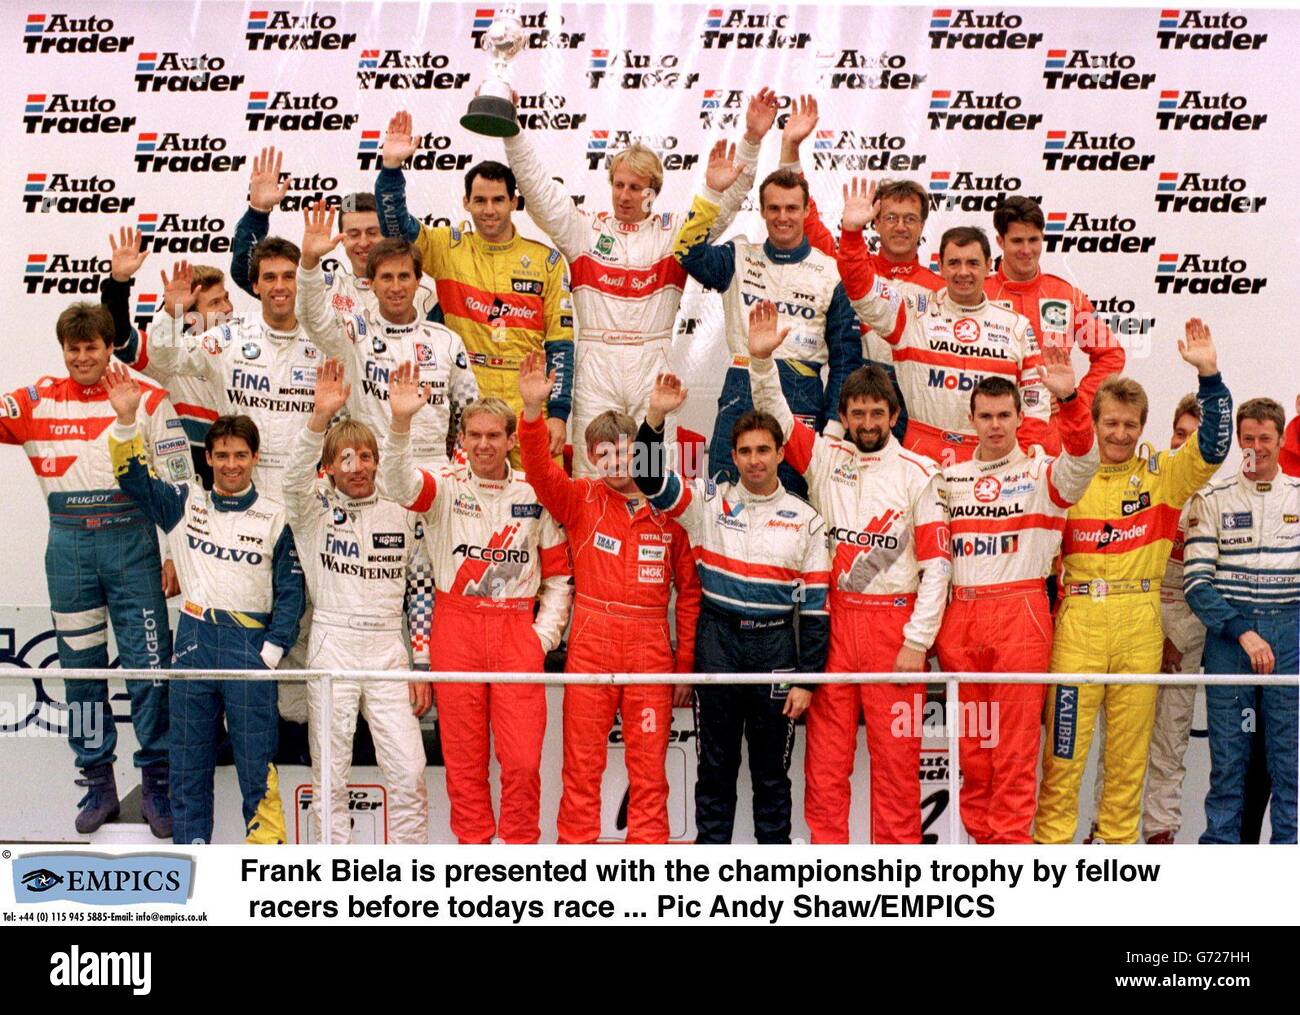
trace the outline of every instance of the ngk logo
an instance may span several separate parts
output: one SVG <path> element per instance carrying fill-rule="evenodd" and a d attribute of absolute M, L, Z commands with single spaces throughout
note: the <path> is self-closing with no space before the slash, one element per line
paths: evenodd
<path fill-rule="evenodd" d="M 1046 217 L 1045 248 L 1048 253 L 1142 253 L 1152 249 L 1156 237 L 1133 235 L 1136 228 L 1135 220 L 1114 215 L 1107 218 L 1092 217 L 1084 213 L 1049 212 Z"/>
<path fill-rule="evenodd" d="M 297 95 L 287 91 L 273 92 L 251 91 L 245 116 L 250 130 L 259 131 L 340 131 L 353 129 L 359 119 L 359 114 L 346 114 L 335 112 L 339 101 L 336 96 L 323 94 Z"/>
<path fill-rule="evenodd" d="M 121 133 L 130 129 L 136 122 L 136 117 L 109 115 L 117 109 L 115 100 L 93 95 L 85 99 L 63 94 L 29 93 L 25 102 L 23 120 L 25 132 L 29 134 L 66 134 Z"/>
<path fill-rule="evenodd" d="M 592 49 L 587 72 L 591 88 L 597 88 L 608 74 L 617 75 L 618 85 L 621 89 L 670 88 L 690 89 L 699 79 L 698 72 L 681 70 L 679 58 L 676 54 L 657 55 L 624 50 Z"/>
<path fill-rule="evenodd" d="M 1133 137 L 1113 133 L 1109 135 L 1093 135 L 1083 131 L 1054 130 L 1047 133 L 1043 156 L 1046 170 L 1109 171 L 1135 172 L 1148 170 L 1156 158 L 1151 154 L 1134 153 L 1135 141 Z"/>
<path fill-rule="evenodd" d="M 1247 102 L 1246 97 L 1228 94 L 1212 95 L 1194 89 L 1183 92 L 1175 90 L 1161 90 L 1156 117 L 1159 130 L 1238 131 L 1257 131 L 1267 120 L 1267 114 L 1251 114 L 1246 112 Z"/>
<path fill-rule="evenodd" d="M 1164 9 L 1159 16 L 1157 36 L 1160 49 L 1221 50 L 1257 50 L 1267 41 L 1268 35 L 1264 33 L 1252 33 L 1248 31 L 1248 19 L 1244 14 L 1210 13 L 1197 10 Z"/>
<path fill-rule="evenodd" d="M 1157 209 L 1162 212 L 1218 213 L 1257 213 L 1267 201 L 1266 197 L 1246 193 L 1246 183 L 1244 179 L 1227 176 L 1211 177 L 1196 173 L 1160 172 L 1155 197 Z"/>
<path fill-rule="evenodd" d="M 587 114 L 581 113 L 557 112 L 564 109 L 567 104 L 566 96 L 559 94 L 540 93 L 519 96 L 516 115 L 521 128 L 525 130 L 574 130 L 587 119 Z"/>
<path fill-rule="evenodd" d="M 334 31 L 337 25 L 337 17 L 316 13 L 300 14 L 285 10 L 255 10 L 249 12 L 245 37 L 250 51 L 263 50 L 347 50 L 357 38 L 356 33 L 339 33 Z"/>
<path fill-rule="evenodd" d="M 804 49 L 813 38 L 809 33 L 797 31 L 788 14 L 750 13 L 744 8 L 713 8 L 708 10 L 701 38 L 706 49 Z"/>
<path fill-rule="evenodd" d="M 813 169 L 842 169 L 852 171 L 883 171 L 903 173 L 916 171 L 926 160 L 927 156 L 923 154 L 910 155 L 903 151 L 906 142 L 904 136 L 887 134 L 867 135 L 853 131 L 816 130 L 813 149 Z"/>
<path fill-rule="evenodd" d="M 1160 253 L 1156 277 L 1157 292 L 1161 294 L 1228 294 L 1241 295 L 1258 293 L 1267 283 L 1266 277 L 1251 277 L 1247 275 L 1247 263 L 1244 259 L 1227 257 L 1209 258 L 1194 254 Z"/>
<path fill-rule="evenodd" d="M 226 225 L 223 219 L 205 216 L 190 218 L 171 213 L 141 213 L 138 218 L 137 226 L 144 239 L 144 249 L 177 254 L 186 253 L 230 253 L 231 239 L 225 235 Z"/>
<path fill-rule="evenodd" d="M 164 172 L 173 173 L 196 172 L 238 172 L 248 160 L 245 155 L 224 154 L 229 145 L 225 138 L 206 135 L 195 137 L 174 133 L 143 132 L 138 135 L 134 156 L 136 172 Z"/>
<path fill-rule="evenodd" d="M 1020 177 L 997 175 L 983 177 L 971 172 L 933 171 L 929 183 L 930 210 L 948 212 L 960 210 L 966 212 L 992 211 L 1002 204 L 1010 194 L 1019 193 L 1022 183 Z M 1023 195 L 1042 205 L 1041 195 Z"/>
<path fill-rule="evenodd" d="M 237 90 L 245 80 L 245 75 L 221 73 L 227 64 L 223 58 L 201 54 L 197 56 L 183 56 L 179 53 L 150 51 L 138 53 L 134 78 L 138 92 L 228 92 Z"/>
<path fill-rule="evenodd" d="M 1017 31 L 1024 26 L 1021 16 L 998 11 L 942 8 L 932 10 L 928 34 L 932 49 L 980 49 L 1013 50 L 1033 49 L 1043 38 L 1042 33 Z"/>
<path fill-rule="evenodd" d="M 1155 74 L 1135 72 L 1135 58 L 1129 54 L 1095 52 L 1085 49 L 1053 49 L 1048 52 L 1043 76 L 1048 90 L 1145 90 L 1155 82 Z"/>
<path fill-rule="evenodd" d="M 99 292 L 101 282 L 111 271 L 110 260 L 96 257 L 76 259 L 64 254 L 31 253 L 27 256 L 23 280 L 27 295 L 57 293 L 63 295 L 94 294 Z"/>
<path fill-rule="evenodd" d="M 360 89 L 433 89 L 442 90 L 461 89 L 470 79 L 470 73 L 449 71 L 449 56 L 429 52 L 409 53 L 398 50 L 372 50 L 362 50 L 358 63 L 357 78 Z"/>
<path fill-rule="evenodd" d="M 135 197 L 113 196 L 117 186 L 114 180 L 95 176 L 87 178 L 75 177 L 65 173 L 27 173 L 22 199 L 25 213 L 50 213 L 113 214 L 128 211 L 136 202 Z"/>
<path fill-rule="evenodd" d="M 1019 96 L 1002 94 L 984 95 L 967 90 L 934 90 L 931 94 L 928 116 L 930 129 L 960 130 L 1030 130 L 1039 126 L 1043 118 L 1041 114 L 1019 112 L 1023 103 Z"/>
<path fill-rule="evenodd" d="M 461 171 L 468 167 L 473 158 L 472 154 L 453 151 L 451 138 L 446 135 L 439 135 L 429 132 L 416 138 L 417 152 L 403 163 L 402 168 L 407 171 Z M 378 130 L 366 130 L 362 132 L 356 157 L 362 170 L 378 170 L 382 165 L 382 133 Z"/>
<path fill-rule="evenodd" d="M 127 51 L 135 40 L 133 36 L 111 36 L 115 24 L 111 19 L 94 17 L 74 18 L 64 14 L 37 14 L 27 15 L 23 38 L 23 43 L 27 53 L 118 53 Z"/>
<path fill-rule="evenodd" d="M 587 167 L 589 171 L 608 168 L 613 156 L 637 141 L 654 150 L 659 157 L 665 171 L 690 170 L 698 164 L 699 155 L 678 152 L 679 139 L 669 135 L 658 136 L 638 135 L 626 130 L 593 130 L 588 144 L 587 155 Z"/>
<path fill-rule="evenodd" d="M 851 90 L 905 90 L 918 88 L 927 75 L 906 72 L 906 57 L 889 53 L 869 54 L 856 49 L 843 50 L 819 52 L 816 57 L 816 65 L 823 70 L 818 79 L 832 88 L 843 88 Z"/>
<path fill-rule="evenodd" d="M 527 14 L 515 13 L 525 31 L 524 40 L 525 48 L 532 49 L 544 48 L 577 49 L 587 37 L 584 32 L 570 32 L 558 30 L 565 24 L 565 18 L 561 16 L 551 19 L 546 12 Z M 478 8 L 475 12 L 470 38 L 475 48 L 480 47 L 483 36 L 491 25 L 496 12 L 496 8 Z"/>

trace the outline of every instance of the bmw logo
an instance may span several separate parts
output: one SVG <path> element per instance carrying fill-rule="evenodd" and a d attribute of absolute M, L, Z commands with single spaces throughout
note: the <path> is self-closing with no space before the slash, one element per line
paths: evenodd
<path fill-rule="evenodd" d="M 246 342 L 242 348 L 242 354 L 245 359 L 251 360 L 255 360 L 260 357 L 261 349 L 257 343 L 253 342 Z"/>
<path fill-rule="evenodd" d="M 345 511 L 342 508 L 336 507 L 333 513 L 333 518 L 334 524 L 339 525 L 345 524 L 347 520 L 347 516 Z"/>
<path fill-rule="evenodd" d="M 385 352 L 388 346 L 380 336 L 375 335 L 372 340 L 372 349 L 375 354 L 381 354 Z"/>

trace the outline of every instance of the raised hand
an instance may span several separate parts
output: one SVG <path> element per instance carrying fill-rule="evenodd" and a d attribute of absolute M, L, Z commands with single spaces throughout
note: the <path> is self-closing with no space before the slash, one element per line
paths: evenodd
<path fill-rule="evenodd" d="M 317 369 L 313 421 L 323 425 L 311 428 L 317 432 L 323 432 L 328 423 L 347 403 L 350 393 L 350 385 L 346 383 L 344 367 L 340 359 L 334 358 L 326 358 Z"/>
<path fill-rule="evenodd" d="M 1069 397 L 1076 389 L 1077 384 L 1069 352 L 1059 341 L 1042 347 L 1042 364 L 1039 368 L 1039 376 L 1048 391 L 1059 400 Z"/>
<path fill-rule="evenodd" d="M 555 371 L 547 374 L 545 368 L 545 360 L 542 352 L 534 350 L 525 355 L 520 367 L 519 387 L 524 407 L 524 414 L 527 419 L 534 420 L 540 415 L 543 406 L 549 397 L 555 381 Z"/>
<path fill-rule="evenodd" d="M 170 317 L 178 317 L 194 308 L 198 292 L 194 288 L 192 267 L 184 259 L 174 264 L 170 280 L 165 270 L 160 273 L 163 289 L 162 311 Z"/>
<path fill-rule="evenodd" d="M 389 123 L 382 147 L 382 163 L 384 168 L 393 169 L 400 168 L 402 164 L 416 153 L 417 145 L 412 133 L 412 118 L 410 112 L 402 111 L 394 114 Z"/>
<path fill-rule="evenodd" d="M 124 365 L 110 361 L 101 382 L 107 392 L 110 403 L 115 411 L 119 423 L 123 425 L 132 425 L 135 421 L 142 395 L 140 384 L 131 374 Z"/>
<path fill-rule="evenodd" d="M 729 145 L 725 140 L 719 140 L 711 150 L 706 170 L 706 183 L 709 188 L 717 192 L 724 192 L 735 182 L 742 170 L 741 164 L 735 161 L 736 148 L 734 144 Z"/>
<path fill-rule="evenodd" d="M 646 420 L 653 428 L 658 429 L 662 427 L 666 416 L 678 410 L 687 401 L 688 391 L 679 377 L 671 373 L 660 373 L 656 378 L 650 397 Z"/>
<path fill-rule="evenodd" d="M 406 361 L 390 374 L 389 383 L 389 403 L 395 430 L 400 433 L 408 431 L 411 418 L 427 403 L 431 385 L 427 382 L 420 382 L 418 368 L 414 362 Z"/>
<path fill-rule="evenodd" d="M 768 358 L 782 343 L 791 329 L 788 327 L 777 329 L 778 314 L 774 303 L 765 300 L 754 305 L 749 314 L 748 346 L 751 357 L 761 359 Z"/>
<path fill-rule="evenodd" d="M 304 230 L 301 248 L 301 266 L 308 269 L 315 268 L 321 259 L 338 245 L 343 239 L 342 234 L 333 234 L 333 227 L 336 210 L 327 206 L 323 200 L 318 200 L 314 205 L 303 210 Z"/>
<path fill-rule="evenodd" d="M 814 130 L 819 120 L 817 99 L 811 95 L 803 95 L 792 101 L 792 107 L 782 131 L 782 162 L 794 161 L 797 157 L 798 147 Z"/>
<path fill-rule="evenodd" d="M 874 181 L 868 182 L 861 178 L 854 178 L 843 187 L 844 205 L 842 216 L 842 226 L 844 230 L 855 231 L 863 229 L 874 219 L 876 212 L 876 185 Z"/>
<path fill-rule="evenodd" d="M 1185 361 L 1196 367 L 1200 376 L 1208 377 L 1218 372 L 1217 361 L 1217 351 L 1209 327 L 1199 319 L 1193 318 L 1187 321 L 1185 327 L 1185 340 L 1178 342 L 1179 353 Z"/>
<path fill-rule="evenodd" d="M 288 191 L 288 180 L 281 181 L 281 169 L 283 154 L 271 145 L 262 149 L 258 155 L 254 156 L 252 172 L 250 178 L 249 201 L 250 206 L 259 211 L 269 213 L 277 207 Z"/>
<path fill-rule="evenodd" d="M 140 230 L 124 227 L 119 230 L 119 238 L 116 242 L 110 232 L 109 237 L 111 249 L 111 275 L 117 282 L 127 282 L 140 268 L 149 254 L 147 247 L 142 250 L 142 234 Z"/>
<path fill-rule="evenodd" d="M 764 86 L 750 99 L 746 114 L 746 139 L 752 143 L 758 143 L 771 128 L 776 118 L 778 101 L 776 93 L 769 87 Z"/>

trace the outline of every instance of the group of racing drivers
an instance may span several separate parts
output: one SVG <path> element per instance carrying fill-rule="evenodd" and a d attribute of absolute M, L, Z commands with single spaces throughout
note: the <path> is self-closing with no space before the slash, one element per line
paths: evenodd
<path fill-rule="evenodd" d="M 110 619 L 122 667 L 200 670 L 198 679 L 128 680 L 145 817 L 154 834 L 184 844 L 212 841 L 216 752 L 225 718 L 251 843 L 287 840 L 275 765 L 279 714 L 308 723 L 318 840 L 350 841 L 347 783 L 358 713 L 366 716 L 388 789 L 388 842 L 427 842 L 429 819 L 420 717 L 436 705 L 452 832 L 461 843 L 538 842 L 546 688 L 483 675 L 542 673 L 547 655 L 562 647 L 568 673 L 668 673 L 663 683 L 566 683 L 558 841 L 592 843 L 602 835 L 601 780 L 617 715 L 628 775 L 627 842 L 664 843 L 670 836 L 665 759 L 674 708 L 694 704 L 698 742 L 696 841 L 731 842 L 743 743 L 747 745 L 757 841 L 790 842 L 794 721 L 806 718 L 804 815 L 814 843 L 849 842 L 851 778 L 861 718 L 870 757 L 870 838 L 876 843 L 920 843 L 924 682 L 818 682 L 818 674 L 918 674 L 932 667 L 984 677 L 960 685 L 961 820 L 976 843 L 1073 842 L 1082 778 L 1095 728 L 1104 739 L 1091 841 L 1171 843 L 1176 835 L 1197 674 L 1296 674 L 1300 577 L 1300 428 L 1268 397 L 1233 406 L 1208 326 L 1193 318 L 1177 345 L 1197 384 L 1175 409 L 1170 451 L 1143 444 L 1148 396 L 1124 371 L 1125 351 L 1077 287 L 1040 269 L 1045 217 L 1032 199 L 1011 196 L 993 214 L 1000 266 L 981 227 L 952 227 L 938 241 L 938 276 L 917 261 L 929 197 L 913 180 L 847 184 L 838 240 L 821 221 L 798 160 L 819 118 L 815 99 L 799 98 L 782 126 L 780 164 L 757 188 L 765 238 L 720 240 L 753 188 L 761 144 L 776 120 L 776 94 L 763 88 L 749 101 L 743 138 L 712 148 L 702 189 L 684 214 L 654 207 L 664 171 L 654 151 L 636 143 L 609 159 L 612 209 L 594 214 L 572 201 L 521 133 L 466 174 L 463 205 L 474 228 L 428 227 L 408 210 L 402 165 L 419 147 L 409 113 L 391 119 L 375 190 L 304 210 L 300 245 L 271 233 L 270 217 L 288 189 L 277 150 L 254 157 L 248 208 L 236 227 L 229 278 L 260 303 L 260 313 L 235 315 L 222 270 L 180 261 L 162 272 L 162 307 L 145 330 L 134 329 L 129 294 L 149 244 L 130 228 L 115 237 L 101 303 L 68 306 L 56 326 L 68 373 L 4 395 L 0 441 L 24 445 L 49 505 L 46 570 L 61 667 L 106 669 Z M 1246 774 L 1263 754 L 1273 842 L 1296 842 L 1297 687 L 1209 683 L 1206 690 L 1212 770 L 1203 843 L 1250 839 Z M 670 365 L 675 320 L 688 275 L 721 295 L 729 364 L 706 457 L 677 436 L 675 421 L 688 393 Z M 75 828 L 87 835 L 120 813 L 107 682 L 84 672 L 66 680 L 69 733 L 84 789 Z M 399 680 L 334 680 L 330 700 L 311 682 L 201 678 L 201 671 L 280 668 L 402 671 Z M 1150 674 L 1187 674 L 1171 684 L 986 682 L 991 674 Z M 690 683 L 689 673 L 773 673 L 770 683 Z M 329 740 L 331 825 L 321 828 L 320 763 Z M 555 248 L 520 236 L 512 217 L 520 202 Z M 464 682 L 407 682 L 410 669 L 476 674 Z M 1236 434 L 1244 462 L 1237 476 L 1216 476 Z M 500 804 L 493 808 L 490 755 L 499 763 Z M 1070 359 L 1076 344 L 1090 363 L 1078 381 Z M 182 602 L 173 640 L 165 600 Z"/>

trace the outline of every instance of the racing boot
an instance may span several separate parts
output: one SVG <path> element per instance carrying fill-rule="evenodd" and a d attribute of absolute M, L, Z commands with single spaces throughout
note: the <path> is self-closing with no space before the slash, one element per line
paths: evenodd
<path fill-rule="evenodd" d="M 102 764 L 82 769 L 83 779 L 76 779 L 76 785 L 86 787 L 87 791 L 78 804 L 80 809 L 75 821 L 76 831 L 81 834 L 90 834 L 97 830 L 107 821 L 119 817 L 120 807 L 112 764 Z"/>
<path fill-rule="evenodd" d="M 142 786 L 141 811 L 152 833 L 156 838 L 168 840 L 172 839 L 173 825 L 169 792 L 169 764 L 163 761 L 142 769 Z"/>

